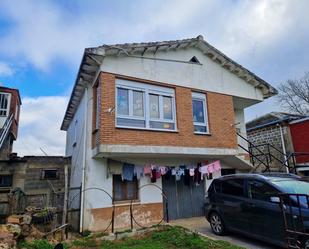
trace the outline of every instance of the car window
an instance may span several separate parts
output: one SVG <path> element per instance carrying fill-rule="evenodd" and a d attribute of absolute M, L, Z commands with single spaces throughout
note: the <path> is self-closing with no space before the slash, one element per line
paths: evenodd
<path fill-rule="evenodd" d="M 244 180 L 242 179 L 229 179 L 231 180 L 226 180 L 222 182 L 221 188 L 221 192 L 224 194 L 236 196 L 244 196 L 244 187 L 243 189 L 244 184 Z"/>
<path fill-rule="evenodd" d="M 249 180 L 248 183 L 248 194 L 250 198 L 258 200 L 266 201 L 270 201 L 270 197 L 273 196 L 278 196 L 279 191 L 270 185 L 268 183 L 256 180 Z"/>

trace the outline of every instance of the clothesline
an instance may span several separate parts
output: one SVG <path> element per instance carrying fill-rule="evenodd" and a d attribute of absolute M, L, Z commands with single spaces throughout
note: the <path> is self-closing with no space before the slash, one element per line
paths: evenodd
<path fill-rule="evenodd" d="M 156 180 L 163 176 L 167 179 L 174 175 L 177 181 L 181 180 L 181 176 L 185 176 L 185 184 L 189 181 L 193 179 L 195 183 L 200 183 L 200 181 L 204 179 L 204 175 L 208 175 L 221 170 L 221 165 L 219 160 L 209 163 L 207 162 L 187 165 L 171 166 L 165 166 L 154 164 L 139 165 L 137 164 L 125 163 L 113 160 L 109 161 L 107 177 L 113 174 L 118 174 L 122 175 L 122 180 L 133 181 L 134 177 L 138 179 L 145 176 L 150 177 L 153 184 Z"/>

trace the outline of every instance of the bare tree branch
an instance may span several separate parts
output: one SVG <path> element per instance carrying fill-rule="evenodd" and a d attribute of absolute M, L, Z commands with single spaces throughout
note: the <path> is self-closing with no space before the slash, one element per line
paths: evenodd
<path fill-rule="evenodd" d="M 280 104 L 282 108 L 290 112 L 299 114 L 304 115 L 309 115 L 309 72 L 306 72 L 302 78 L 293 80 L 288 80 L 284 83 L 280 84 L 278 88 L 279 92 L 277 99 Z"/>

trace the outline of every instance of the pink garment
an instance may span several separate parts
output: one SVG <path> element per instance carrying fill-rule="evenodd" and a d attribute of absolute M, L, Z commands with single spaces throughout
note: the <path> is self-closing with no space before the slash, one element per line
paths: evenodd
<path fill-rule="evenodd" d="M 144 175 L 151 175 L 152 173 L 152 169 L 150 165 L 146 165 L 144 168 Z"/>
<path fill-rule="evenodd" d="M 218 160 L 206 166 L 208 170 L 208 173 L 212 173 L 220 171 L 221 169 L 220 161 Z"/>
<path fill-rule="evenodd" d="M 190 177 L 191 176 L 194 176 L 195 169 L 193 168 L 191 168 L 189 172 Z"/>
<path fill-rule="evenodd" d="M 213 163 L 214 166 L 213 167 L 216 173 L 217 172 L 221 170 L 221 168 L 220 161 L 218 160 Z"/>
<path fill-rule="evenodd" d="M 208 173 L 212 173 L 216 171 L 215 170 L 213 164 L 210 164 L 206 166 L 208 169 Z"/>

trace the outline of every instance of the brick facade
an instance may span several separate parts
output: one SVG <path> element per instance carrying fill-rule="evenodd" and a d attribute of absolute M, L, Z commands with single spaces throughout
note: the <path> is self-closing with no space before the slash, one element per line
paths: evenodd
<path fill-rule="evenodd" d="M 95 119 L 93 119 L 93 146 L 100 144 L 115 144 L 138 145 L 176 146 L 193 147 L 231 148 L 237 149 L 236 130 L 232 126 L 235 122 L 235 117 L 232 96 L 209 92 L 204 92 L 207 96 L 208 117 L 209 123 L 210 135 L 200 135 L 194 134 L 194 129 L 192 116 L 192 92 L 194 89 L 167 84 L 163 84 L 146 80 L 136 79 L 111 74 L 102 72 L 99 76 L 98 84 L 97 88 L 100 92 L 100 112 L 99 129 L 95 131 Z M 115 82 L 117 78 L 123 78 L 146 83 L 174 88 L 175 92 L 176 112 L 177 132 L 140 130 L 117 128 L 115 126 L 115 112 L 108 113 L 107 109 L 115 107 Z M 93 110 L 95 116 L 96 110 L 96 102 L 95 100 Z"/>

